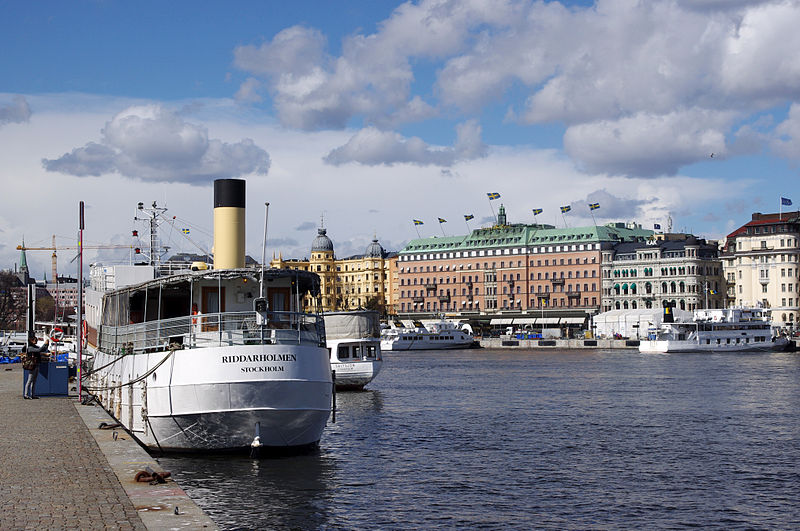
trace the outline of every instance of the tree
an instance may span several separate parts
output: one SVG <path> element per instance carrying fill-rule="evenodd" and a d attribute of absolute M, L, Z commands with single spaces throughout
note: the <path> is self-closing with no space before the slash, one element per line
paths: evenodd
<path fill-rule="evenodd" d="M 0 329 L 7 330 L 16 329 L 20 320 L 24 320 L 26 307 L 20 286 L 19 279 L 10 271 L 0 271 Z"/>
<path fill-rule="evenodd" d="M 378 311 L 382 316 L 384 312 L 383 300 L 380 296 L 373 296 L 368 298 L 365 304 L 365 309 Z"/>
<path fill-rule="evenodd" d="M 52 296 L 47 296 L 41 297 L 36 300 L 36 315 L 35 319 L 38 321 L 49 321 L 54 319 L 55 302 Z"/>

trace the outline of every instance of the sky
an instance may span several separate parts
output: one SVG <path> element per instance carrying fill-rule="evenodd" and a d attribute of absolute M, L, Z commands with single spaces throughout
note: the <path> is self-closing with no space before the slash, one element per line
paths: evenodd
<path fill-rule="evenodd" d="M 211 250 L 214 178 L 241 178 L 247 180 L 247 253 L 260 260 L 268 201 L 267 256 L 307 257 L 318 227 L 324 223 L 339 258 L 363 252 L 374 236 L 391 252 L 417 237 L 454 236 L 491 223 L 501 203 L 511 223 L 548 223 L 562 228 L 621 221 L 690 232 L 709 239 L 719 239 L 748 221 L 753 213 L 797 208 L 800 125 L 800 0 L 633 0 L 559 1 L 499 0 L 224 2 L 83 0 L 29 2 L 0 0 L 0 269 L 19 263 L 18 244 L 47 247 L 56 236 L 60 274 L 74 275 L 79 201 L 86 203 L 85 245 L 140 245 L 130 231 L 145 227 L 134 220 L 138 201 L 168 208 L 161 235 L 171 253 Z M 130 258 L 125 249 L 86 249 L 85 262 L 113 263 Z M 50 252 L 29 250 L 27 258 L 33 277 L 50 276 Z M 793 207 L 779 207 L 781 196 L 793 200 Z"/>

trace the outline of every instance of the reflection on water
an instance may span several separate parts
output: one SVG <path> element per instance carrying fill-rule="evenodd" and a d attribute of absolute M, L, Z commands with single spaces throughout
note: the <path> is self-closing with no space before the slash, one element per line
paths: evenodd
<path fill-rule="evenodd" d="M 386 353 L 383 372 L 364 392 L 339 392 L 337 422 L 326 427 L 319 451 L 309 455 L 271 459 L 171 457 L 158 460 L 223 529 L 355 529 L 484 528 L 628 528 L 632 527 L 797 528 L 800 518 L 800 354 L 646 356 L 633 351 L 469 351 Z"/>

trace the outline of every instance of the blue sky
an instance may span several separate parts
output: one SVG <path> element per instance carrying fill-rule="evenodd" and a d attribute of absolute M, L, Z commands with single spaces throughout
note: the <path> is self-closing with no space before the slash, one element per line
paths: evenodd
<path fill-rule="evenodd" d="M 423 219 L 422 236 L 464 234 L 463 214 L 474 214 L 473 229 L 492 218 L 485 192 L 499 191 L 512 222 L 532 222 L 531 208 L 544 208 L 539 221 L 563 226 L 558 206 L 572 204 L 570 226 L 593 223 L 585 203 L 598 201 L 597 222 L 636 221 L 647 227 L 672 219 L 674 228 L 717 239 L 749 220 L 752 211 L 776 211 L 780 195 L 800 201 L 795 192 L 800 151 L 800 37 L 800 4 L 792 0 L 605 0 L 575 2 L 498 0 L 391 2 L 95 2 L 0 2 L 0 166 L 6 192 L 0 200 L 0 266 L 9 267 L 18 259 L 18 242 L 47 245 L 54 233 L 60 246 L 74 242 L 73 213 L 79 200 L 87 202 L 87 242 L 128 244 L 134 203 L 157 200 L 196 229 L 193 238 L 202 248 L 209 248 L 211 181 L 216 177 L 240 177 L 248 180 L 248 253 L 259 257 L 264 200 L 271 202 L 269 251 L 292 257 L 306 256 L 322 216 L 340 257 L 361 252 L 376 234 L 385 247 L 395 251 L 417 235 L 410 219 Z M 168 242 L 175 251 L 196 251 L 196 245 L 176 237 Z M 32 253 L 33 271 L 49 269 L 48 256 Z M 99 251 L 94 260 L 112 260 L 108 251 Z"/>

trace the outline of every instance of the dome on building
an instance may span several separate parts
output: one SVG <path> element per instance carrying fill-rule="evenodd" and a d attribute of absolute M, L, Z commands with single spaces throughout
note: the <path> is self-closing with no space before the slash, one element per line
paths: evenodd
<path fill-rule="evenodd" d="M 377 238 L 372 240 L 372 243 L 368 245 L 365 253 L 366 257 L 375 258 L 379 258 L 383 256 L 385 251 L 379 243 Z"/>
<path fill-rule="evenodd" d="M 311 249 L 312 252 L 333 252 L 333 244 L 329 237 L 326 234 L 326 229 L 320 227 L 317 237 L 313 241 Z"/>

